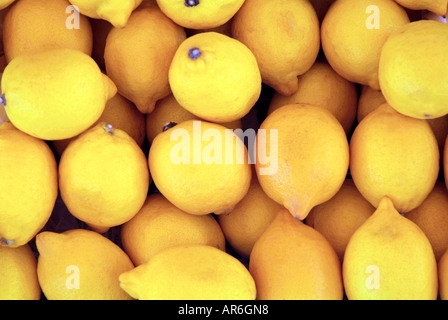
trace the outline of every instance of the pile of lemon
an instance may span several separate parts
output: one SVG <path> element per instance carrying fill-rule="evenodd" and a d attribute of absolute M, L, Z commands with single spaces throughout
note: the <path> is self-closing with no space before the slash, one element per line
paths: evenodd
<path fill-rule="evenodd" d="M 0 176 L 0 300 L 124 300 L 233 300 L 448 299 L 448 144 L 448 47 L 447 0 L 5 0 L 0 0 L 1 39 Z M 61 231 L 50 228 L 58 198 L 78 224 Z M 108 238 L 109 230 L 119 230 L 119 239 Z"/>

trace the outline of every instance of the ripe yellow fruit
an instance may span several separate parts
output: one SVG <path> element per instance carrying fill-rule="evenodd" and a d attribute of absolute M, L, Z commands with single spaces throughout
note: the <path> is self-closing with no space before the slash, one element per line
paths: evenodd
<path fill-rule="evenodd" d="M 177 24 L 183 27 L 193 29 L 202 29 L 215 28 L 223 25 L 229 21 L 241 7 L 245 0 L 186 0 L 182 1 L 174 0 L 157 0 L 157 3 L 162 11 Z"/>
<path fill-rule="evenodd" d="M 40 300 L 41 295 L 41 291 L 37 275 L 37 262 L 33 252 L 28 244 L 15 248 L 0 246 L 0 259 L 1 263 L 0 274 L 0 300 Z"/>
<path fill-rule="evenodd" d="M 302 103 L 314 105 L 327 109 L 338 119 L 347 134 L 351 131 L 357 114 L 358 98 L 358 94 L 355 84 L 348 81 L 335 72 L 327 62 L 316 62 L 308 71 L 299 77 L 299 89 L 291 96 L 285 96 L 278 93 L 274 93 L 268 109 L 268 114 L 281 107 L 288 104 L 293 104 Z"/>
<path fill-rule="evenodd" d="M 256 283 L 258 300 L 339 300 L 343 298 L 343 292 L 341 268 L 341 264 L 334 250 L 328 241 L 317 231 L 291 216 L 287 210 L 281 210 L 267 229 L 256 242 L 250 256 L 249 269 Z"/>
<path fill-rule="evenodd" d="M 420 206 L 409 212 L 405 212 L 405 217 L 409 219 L 419 226 L 425 234 L 432 245 L 437 262 L 448 248 L 448 236 L 446 233 L 448 226 L 448 193 L 445 185 L 442 181 L 438 181 L 432 191 Z"/>
<path fill-rule="evenodd" d="M 328 61 L 334 70 L 349 81 L 367 85 L 379 91 L 378 69 L 382 47 L 388 36 L 402 26 L 411 22 L 405 10 L 392 0 L 337 0 L 329 9 L 322 23 L 321 30 L 322 48 Z"/>
<path fill-rule="evenodd" d="M 69 0 L 20 0 L 10 7 L 6 15 L 3 25 L 3 39 L 5 56 L 8 62 L 18 56 L 22 55 L 38 53 L 53 49 L 67 48 L 81 51 L 88 55 L 92 54 L 93 38 L 91 25 L 88 18 L 82 15 L 79 16 L 79 24 L 70 28 L 72 24 L 66 11 L 70 4 Z"/>
<path fill-rule="evenodd" d="M 447 14 L 448 6 L 448 1 L 446 0 L 394 0 L 398 3 L 404 7 L 414 10 L 428 10 L 437 14 L 438 15 L 443 16 Z"/>
<path fill-rule="evenodd" d="M 91 126 L 101 115 L 108 100 L 116 94 L 116 88 L 113 82 L 101 72 L 98 66 L 92 58 L 79 50 L 65 49 L 56 49 L 30 55 L 19 56 L 9 63 L 4 71 L 1 86 L 6 102 L 5 110 L 10 120 L 18 129 L 43 140 L 56 140 L 70 138 L 79 134 Z"/>
<path fill-rule="evenodd" d="M 446 94 L 446 88 L 448 84 L 448 31 L 448 24 L 432 20 L 419 20 L 404 26 L 390 36 L 384 45 L 381 55 L 379 67 L 379 78 L 382 92 L 390 105 L 399 112 L 409 116 L 421 119 L 430 119 L 440 117 L 448 114 L 448 98 Z"/>
<path fill-rule="evenodd" d="M 346 134 L 338 120 L 326 109 L 312 105 L 302 104 L 291 104 L 282 107 L 270 114 L 261 125 L 257 137 L 257 154 L 255 166 L 259 182 L 266 194 L 289 210 L 294 217 L 303 220 L 314 206 L 327 201 L 335 195 L 342 185 L 346 177 L 349 164 L 349 147 Z"/>
<path fill-rule="evenodd" d="M 54 207 L 58 193 L 57 163 L 51 150 L 45 142 L 28 135 L 17 129 L 10 122 L 5 122 L 0 127 L 0 222 L 0 245 L 6 245 L 10 247 L 17 247 L 28 243 L 44 226 L 50 217 Z"/>
<path fill-rule="evenodd" d="M 345 249 L 352 235 L 373 213 L 375 209 L 359 192 L 351 179 L 347 179 L 342 186 L 336 195 L 328 201 L 313 208 L 305 221 L 307 225 L 309 225 L 321 233 L 331 244 L 341 261 L 343 260 Z"/>
<path fill-rule="evenodd" d="M 367 86 L 363 86 L 361 90 L 361 94 L 359 100 L 357 115 L 357 119 L 358 123 L 362 121 L 367 115 L 378 108 L 378 107 L 387 102 L 384 96 L 381 91 L 375 90 Z M 433 131 L 437 140 L 439 147 L 439 151 L 442 155 L 444 147 L 445 141 L 448 134 L 448 115 L 444 115 L 446 116 L 427 120 Z"/>
<path fill-rule="evenodd" d="M 384 197 L 373 215 L 354 233 L 349 242 L 344 256 L 343 269 L 344 287 L 349 300 L 433 300 L 437 299 L 438 286 L 437 263 L 430 243 L 424 233 L 416 224 L 402 216 L 394 207 L 391 199 Z"/>
<path fill-rule="evenodd" d="M 172 61 L 169 72 L 169 82 L 174 96 L 181 106 L 205 121 L 224 123 L 240 119 L 247 114 L 257 101 L 261 94 L 262 82 L 257 62 L 252 52 L 242 43 L 228 36 L 214 32 L 205 32 L 191 36 L 180 45 Z"/>
<path fill-rule="evenodd" d="M 439 173 L 439 151 L 436 138 L 430 126 L 426 121 L 405 116 L 397 112 L 386 103 L 381 106 L 367 116 L 356 128 L 350 142 L 351 157 L 350 162 L 350 171 L 354 182 L 361 193 L 373 206 L 377 207 L 384 196 L 388 196 L 393 202 L 396 209 L 400 212 L 407 212 L 419 206 L 433 189 Z"/>
<path fill-rule="evenodd" d="M 239 260 L 227 253 L 214 247 L 203 245 L 182 245 L 165 249 L 157 254 L 148 262 L 120 275 L 120 286 L 133 297 L 140 300 L 254 300 L 256 296 L 256 289 L 254 281 L 248 270 Z"/>
<path fill-rule="evenodd" d="M 125 1 L 119 0 L 69 0 L 73 5 L 77 6 L 81 14 L 96 19 L 103 19 L 108 21 L 116 27 L 125 27 L 131 14 L 142 2 L 142 0 L 129 0 Z"/>
<path fill-rule="evenodd" d="M 105 237 L 95 232 L 82 229 L 72 229 L 62 233 L 58 233 L 46 231 L 38 234 L 36 238 L 36 244 L 39 254 L 37 266 L 38 281 L 47 300 L 128 300 L 133 299 L 120 288 L 118 278 L 121 273 L 131 270 L 135 268 L 130 259 L 120 247 Z"/>
<path fill-rule="evenodd" d="M 260 1 L 254 0 L 245 0 L 244 4 L 234 17 L 232 24 L 232 36 L 246 45 L 254 54 L 257 59 L 264 83 L 273 88 L 282 95 L 291 96 L 298 88 L 297 76 L 302 74 L 309 70 L 316 60 L 320 47 L 319 21 L 315 11 L 309 1 L 295 0 Z"/>
<path fill-rule="evenodd" d="M 124 249 L 136 266 L 140 265 L 147 262 L 156 254 L 164 249 L 178 245 L 207 245 L 212 246 L 224 251 L 226 247 L 225 243 L 226 239 L 218 223 L 214 217 L 210 215 L 197 216 L 186 213 L 176 207 L 172 204 L 161 194 L 152 194 L 147 199 L 144 205 L 136 216 L 122 226 L 121 233 L 121 238 Z"/>
<path fill-rule="evenodd" d="M 191 214 L 203 215 L 212 213 L 221 214 L 230 212 L 238 202 L 242 200 L 248 191 L 250 185 L 252 173 L 248 158 L 248 152 L 242 140 L 232 131 L 221 125 L 203 121 L 189 120 L 179 124 L 174 127 L 163 132 L 155 137 L 149 152 L 149 166 L 153 180 L 157 188 L 169 201 L 182 210 Z"/>
<path fill-rule="evenodd" d="M 0 0 L 0 10 L 1 10 L 7 7 L 15 1 L 16 0 Z"/>
<path fill-rule="evenodd" d="M 255 177 L 254 177 L 248 192 L 245 197 L 241 200 L 229 214 L 221 215 L 217 216 L 218 221 L 224 234 L 226 239 L 232 248 L 241 256 L 245 258 L 249 258 L 253 247 L 256 241 L 267 228 L 276 216 L 279 211 L 283 209 L 282 206 L 267 196 L 263 190 Z"/>
<path fill-rule="evenodd" d="M 158 101 L 154 110 L 154 111 L 146 115 L 146 134 L 150 144 L 153 140 L 159 133 L 163 132 L 165 126 L 170 124 L 179 123 L 189 120 L 201 120 L 201 119 L 188 111 L 180 105 L 172 94 L 167 97 Z M 241 119 L 226 123 L 222 123 L 223 126 L 233 130 L 242 128 L 242 123 Z"/>
<path fill-rule="evenodd" d="M 186 37 L 185 30 L 165 16 L 156 5 L 152 4 L 135 10 L 124 28 L 114 28 L 109 32 L 106 42 L 104 56 L 107 73 L 117 86 L 119 93 L 134 103 L 141 112 L 146 114 L 153 111 L 156 101 L 165 97 L 171 93 L 168 77 L 169 68 L 173 57 L 178 47 Z"/>
<path fill-rule="evenodd" d="M 145 155 L 142 150 L 128 134 L 105 123 L 99 123 L 71 142 L 60 159 L 59 170 L 60 193 L 63 200 L 71 214 L 80 220 L 85 222 L 94 230 L 103 233 L 111 227 L 120 225 L 128 221 L 137 214 L 143 205 L 147 196 L 150 180 L 148 165 Z"/>
<path fill-rule="evenodd" d="M 146 131 L 146 126 L 145 115 L 140 112 L 133 103 L 128 100 L 117 93 L 115 96 L 108 101 L 102 114 L 92 127 L 100 123 L 105 122 L 112 125 L 113 127 L 124 131 L 133 138 L 140 147 L 142 147 L 145 141 Z M 52 141 L 52 145 L 59 156 L 62 156 L 62 154 L 72 140 L 76 138 L 76 137 L 68 139 Z"/>

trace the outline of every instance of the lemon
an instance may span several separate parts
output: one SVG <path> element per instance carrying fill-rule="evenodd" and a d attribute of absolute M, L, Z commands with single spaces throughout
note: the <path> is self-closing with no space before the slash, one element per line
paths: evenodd
<path fill-rule="evenodd" d="M 41 289 L 38 281 L 37 272 L 37 263 L 36 258 L 31 248 L 28 244 L 15 248 L 0 246 L 0 259 L 1 263 L 0 276 L 0 300 L 39 300 L 41 296 Z"/>
<path fill-rule="evenodd" d="M 321 107 L 305 104 L 290 104 L 273 111 L 261 124 L 257 137 L 257 156 L 255 166 L 259 182 L 268 196 L 288 209 L 292 215 L 301 220 L 305 219 L 313 207 L 327 201 L 335 195 L 345 180 L 349 164 L 349 147 L 346 134 L 341 124 L 329 111 Z"/>
<path fill-rule="evenodd" d="M 445 91 L 448 84 L 448 26 L 446 23 L 430 20 L 419 20 L 405 26 L 390 36 L 386 42 L 381 53 L 381 58 L 379 66 L 379 78 L 382 92 L 388 103 L 399 112 L 408 116 L 421 119 L 430 119 L 440 117 L 448 114 L 448 96 Z"/>
<path fill-rule="evenodd" d="M 119 275 L 120 286 L 133 297 L 140 300 L 255 300 L 256 294 L 256 288 L 252 276 L 243 264 L 233 256 L 217 248 L 205 245 L 180 245 L 165 249 L 157 254 L 148 262 L 139 266 L 132 270 Z"/>
<path fill-rule="evenodd" d="M 258 300 L 341 300 L 343 296 L 343 286 L 341 270 L 341 264 L 332 246 L 322 234 L 292 216 L 286 209 L 279 211 L 274 219 L 260 238 L 256 241 L 250 256 L 249 269 L 256 283 Z"/>
<path fill-rule="evenodd" d="M 17 247 L 27 243 L 42 229 L 49 219 L 52 213 L 58 194 L 57 164 L 54 156 L 48 145 L 43 141 L 33 137 L 17 129 L 9 122 L 5 122 L 0 127 L 0 222 L 0 245 L 6 245 L 12 247 Z"/>
<path fill-rule="evenodd" d="M 104 58 L 107 74 L 115 83 L 121 95 L 134 103 L 141 113 L 151 113 L 154 109 L 156 102 L 172 93 L 169 84 L 168 74 L 171 62 L 178 47 L 186 37 L 185 30 L 171 20 L 151 1 L 147 6 L 143 6 L 132 13 L 126 26 L 122 28 L 116 27 L 111 29 L 107 36 L 104 51 Z"/>
<path fill-rule="evenodd" d="M 105 232 L 111 227 L 123 224 L 135 216 L 145 202 L 148 191 L 150 181 L 148 165 L 145 155 L 134 139 L 125 132 L 119 129 L 114 129 L 111 125 L 104 123 L 99 123 L 71 142 L 65 150 L 60 160 L 59 169 L 60 192 L 63 200 L 71 214 L 85 222 L 93 229 L 100 232 Z"/>
<path fill-rule="evenodd" d="M 389 196 L 398 212 L 407 212 L 419 206 L 433 189 L 439 173 L 439 150 L 437 141 L 431 127 L 427 121 L 406 116 L 397 112 L 386 103 L 382 105 L 366 116 L 356 128 L 350 142 L 350 173 L 357 188 L 361 193 L 373 206 L 377 208 L 383 196 Z"/>
<path fill-rule="evenodd" d="M 153 181 L 160 192 L 171 202 L 180 209 L 190 214 L 203 215 L 212 213 L 221 214 L 230 212 L 235 206 L 247 193 L 250 185 L 252 173 L 248 158 L 248 152 L 243 142 L 232 130 L 220 125 L 204 121 L 188 120 L 177 125 L 156 136 L 149 151 L 148 161 Z"/>
<path fill-rule="evenodd" d="M 133 299 L 120 288 L 118 278 L 121 273 L 135 268 L 130 259 L 120 247 L 105 237 L 95 232 L 82 229 L 73 229 L 60 233 L 47 231 L 40 233 L 36 236 L 36 244 L 39 254 L 37 266 L 38 279 L 45 297 L 49 300 L 128 300 Z"/>
<path fill-rule="evenodd" d="M 285 0 L 267 1 L 245 0 L 244 4 L 234 17 L 232 23 L 232 37 L 244 43 L 254 54 L 258 63 L 264 83 L 283 95 L 289 96 L 298 90 L 298 76 L 309 70 L 316 60 L 320 47 L 319 19 L 310 1 L 296 0 Z"/>
<path fill-rule="evenodd" d="M 343 266 L 343 273 L 344 285 L 348 299 L 353 300 L 433 300 L 437 299 L 438 288 L 437 265 L 433 250 L 429 241 L 422 230 L 413 222 L 400 215 L 394 207 L 393 202 L 388 197 L 384 197 L 376 210 L 365 223 L 360 226 L 351 237 L 345 252 Z"/>
<path fill-rule="evenodd" d="M 242 43 L 228 36 L 214 32 L 204 32 L 190 37 L 181 44 L 176 52 L 169 70 L 169 82 L 174 96 L 181 106 L 198 117 L 207 121 L 224 123 L 240 119 L 247 114 L 257 101 L 261 94 L 262 80 L 256 59 L 251 51 Z"/>
<path fill-rule="evenodd" d="M 6 103 L 5 110 L 10 121 L 20 130 L 40 139 L 47 140 L 57 140 L 70 138 L 79 134 L 87 129 L 97 121 L 103 112 L 107 101 L 116 94 L 116 87 L 110 79 L 102 73 L 98 66 L 92 58 L 79 50 L 67 49 L 56 49 L 30 55 L 19 56 L 11 61 L 4 70 L 1 86 Z"/>

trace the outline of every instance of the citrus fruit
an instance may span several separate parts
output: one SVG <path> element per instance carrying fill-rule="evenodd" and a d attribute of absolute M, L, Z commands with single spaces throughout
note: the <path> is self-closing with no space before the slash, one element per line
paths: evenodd
<path fill-rule="evenodd" d="M 180 245 L 165 249 L 157 254 L 148 262 L 139 266 L 132 270 L 119 275 L 120 286 L 133 297 L 140 300 L 255 300 L 256 290 L 254 280 L 244 265 L 233 256 L 217 248 L 205 245 Z"/>
<path fill-rule="evenodd" d="M 305 104 L 289 104 L 276 110 L 267 117 L 261 125 L 257 135 L 257 150 L 255 166 L 259 182 L 268 196 L 288 209 L 294 217 L 304 220 L 313 207 L 326 201 L 333 197 L 341 187 L 346 177 L 349 164 L 349 148 L 346 134 L 343 128 L 336 118 L 326 109 L 316 106 Z"/>
<path fill-rule="evenodd" d="M 63 200 L 71 214 L 80 220 L 86 222 L 93 230 L 103 233 L 111 227 L 117 226 L 126 222 L 136 215 L 143 205 L 147 196 L 150 180 L 147 160 L 142 150 L 132 138 L 125 132 L 119 129 L 114 129 L 110 124 L 100 123 L 72 141 L 62 155 L 59 166 L 60 193 Z"/>
<path fill-rule="evenodd" d="M 240 119 L 248 113 L 260 97 L 262 84 L 260 73 L 257 62 L 252 52 L 242 43 L 228 36 L 214 32 L 205 32 L 191 36 L 180 45 L 172 61 L 169 72 L 169 81 L 174 97 L 186 110 L 207 121 L 224 123 Z"/>
<path fill-rule="evenodd" d="M 245 0 L 243 5 L 233 18 L 232 27 L 232 36 L 243 43 L 252 51 L 256 58 L 261 72 L 263 82 L 281 94 L 288 96 L 297 91 L 298 87 L 297 76 L 302 74 L 309 70 L 317 58 L 320 46 L 319 22 L 315 10 L 309 1 L 295 0 L 259 1 L 255 0 Z"/>
<path fill-rule="evenodd" d="M 1 84 L 2 91 L 6 102 L 5 110 L 9 119 L 18 129 L 43 140 L 57 140 L 70 138 L 79 134 L 87 129 L 98 120 L 104 110 L 107 101 L 116 94 L 116 87 L 110 79 L 102 73 L 98 66 L 92 58 L 79 50 L 67 49 L 56 49 L 34 54 L 18 56 L 8 64 L 4 71 Z"/>
<path fill-rule="evenodd" d="M 54 156 L 48 145 L 43 141 L 33 137 L 17 129 L 9 122 L 5 122 L 0 127 L 0 222 L 0 246 L 18 247 L 28 243 L 44 226 L 51 216 L 58 194 L 57 164 Z"/>

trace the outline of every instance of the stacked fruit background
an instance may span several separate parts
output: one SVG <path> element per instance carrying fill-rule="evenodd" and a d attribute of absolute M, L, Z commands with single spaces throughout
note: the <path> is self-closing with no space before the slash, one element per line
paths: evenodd
<path fill-rule="evenodd" d="M 448 300 L 448 144 L 448 47 L 447 0 L 4 0 L 0 0 L 1 41 L 0 156 L 0 300 L 357 300 Z"/>

